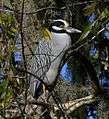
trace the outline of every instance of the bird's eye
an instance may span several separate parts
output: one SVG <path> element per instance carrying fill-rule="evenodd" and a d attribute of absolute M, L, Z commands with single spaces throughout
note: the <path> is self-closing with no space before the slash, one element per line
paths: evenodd
<path fill-rule="evenodd" d="M 54 23 L 53 26 L 58 26 L 56 27 L 64 28 L 64 23 L 59 21 L 58 21 Z"/>
<path fill-rule="evenodd" d="M 63 28 L 64 28 L 64 25 L 61 25 L 58 27 Z"/>

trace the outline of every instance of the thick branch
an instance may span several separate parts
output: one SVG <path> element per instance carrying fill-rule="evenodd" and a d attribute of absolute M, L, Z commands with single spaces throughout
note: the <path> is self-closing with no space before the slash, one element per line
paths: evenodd
<path fill-rule="evenodd" d="M 63 104 L 62 103 L 63 107 L 66 107 L 65 111 L 66 110 L 66 114 L 68 114 L 72 112 L 78 108 L 86 104 L 89 104 L 94 102 L 97 101 L 97 98 L 92 95 L 84 97 L 83 98 L 77 99 L 74 101 L 74 100 L 68 102 Z M 31 107 L 32 106 L 34 109 L 32 109 L 32 110 L 29 108 L 29 110 L 27 109 L 28 110 L 28 115 L 31 115 L 32 113 L 34 113 L 34 109 L 37 109 L 37 106 L 44 106 L 44 107 L 46 106 L 48 109 L 49 107 L 53 107 L 54 108 L 54 112 L 55 112 L 60 109 L 56 105 L 50 103 L 46 103 L 46 102 L 39 102 L 34 100 L 28 100 L 28 107 Z M 13 109 L 11 108 L 11 109 L 7 109 L 7 113 L 11 113 L 12 114 L 13 113 L 14 116 L 14 113 L 17 113 L 18 115 L 17 116 L 19 116 L 20 113 L 19 112 L 17 108 L 15 108 Z M 22 101 L 19 102 L 21 106 L 22 105 L 22 106 L 26 104 Z M 30 104 L 31 106 L 29 106 Z M 30 109 L 31 111 L 29 111 Z M 35 105 L 37 105 L 35 106 Z M 16 106 L 16 105 L 15 105 Z M 33 110 L 33 111 L 32 110 Z M 52 111 L 52 110 L 51 111 Z"/>
<path fill-rule="evenodd" d="M 67 110 L 67 114 L 71 113 L 72 112 L 78 108 L 86 104 L 89 104 L 96 101 L 96 98 L 92 98 L 94 97 L 92 95 L 79 99 L 74 100 L 76 101 L 72 101 L 70 102 L 65 104 L 66 107 L 68 107 Z"/>

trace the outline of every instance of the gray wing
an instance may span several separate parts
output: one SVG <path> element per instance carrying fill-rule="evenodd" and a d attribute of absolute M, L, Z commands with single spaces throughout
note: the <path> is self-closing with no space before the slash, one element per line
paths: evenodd
<path fill-rule="evenodd" d="M 42 80 L 44 80 L 46 77 L 46 81 L 47 79 L 46 74 L 49 69 L 49 68 L 51 64 L 51 60 L 53 59 L 52 50 L 51 52 L 52 48 L 50 42 L 48 42 L 40 41 L 38 47 L 37 45 L 34 51 L 34 56 L 32 56 L 31 63 L 30 62 L 31 66 L 30 71 L 33 75 L 34 74 Z M 29 76 L 30 88 L 30 89 L 34 96 L 36 85 L 37 84 L 39 83 L 39 80 L 34 77 L 31 75 Z"/>

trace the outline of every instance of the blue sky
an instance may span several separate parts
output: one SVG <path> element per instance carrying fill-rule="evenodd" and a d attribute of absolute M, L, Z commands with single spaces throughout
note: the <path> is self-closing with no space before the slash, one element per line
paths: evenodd
<path fill-rule="evenodd" d="M 109 40 L 109 31 L 107 31 L 104 33 L 107 39 Z M 106 25 L 107 30 L 109 30 L 109 23 L 107 24 Z"/>
<path fill-rule="evenodd" d="M 65 80 L 71 81 L 72 79 L 72 75 L 69 69 L 68 68 L 67 62 L 63 67 L 60 73 Z"/>

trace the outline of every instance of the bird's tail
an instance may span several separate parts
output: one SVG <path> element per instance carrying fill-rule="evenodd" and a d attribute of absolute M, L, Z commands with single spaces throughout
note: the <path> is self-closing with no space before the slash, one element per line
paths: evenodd
<path fill-rule="evenodd" d="M 39 97 L 43 92 L 43 84 L 39 81 L 38 80 L 35 87 L 34 98 L 36 99 L 40 98 Z"/>

